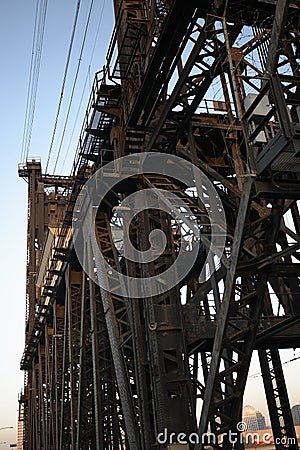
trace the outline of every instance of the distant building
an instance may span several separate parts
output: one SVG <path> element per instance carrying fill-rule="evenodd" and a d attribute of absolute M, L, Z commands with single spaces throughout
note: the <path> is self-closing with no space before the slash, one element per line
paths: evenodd
<path fill-rule="evenodd" d="M 19 415 L 17 427 L 17 445 L 15 445 L 15 448 L 18 450 L 23 450 L 24 428 L 24 412 L 23 407 L 20 407 L 19 411 Z M 20 406 L 22 405 L 20 404 L 19 404 Z"/>
<path fill-rule="evenodd" d="M 24 423 L 23 419 L 18 421 L 17 438 L 17 445 L 15 446 L 17 449 L 18 450 L 23 450 L 23 446 L 24 430 Z"/>
<path fill-rule="evenodd" d="M 296 405 L 294 405 L 291 410 L 292 412 L 293 419 L 295 427 L 296 426 L 300 426 L 300 405 L 298 404 Z"/>
<path fill-rule="evenodd" d="M 259 411 L 254 408 L 254 407 L 250 405 L 246 405 L 243 410 L 243 422 L 245 422 L 247 426 L 247 431 L 253 431 L 262 430 L 266 429 L 266 423 L 264 415 Z"/>

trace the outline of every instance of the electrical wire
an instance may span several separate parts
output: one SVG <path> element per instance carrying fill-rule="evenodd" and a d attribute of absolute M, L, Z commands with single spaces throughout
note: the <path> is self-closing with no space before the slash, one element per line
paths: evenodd
<path fill-rule="evenodd" d="M 291 362 L 295 362 L 293 361 L 300 359 L 300 356 L 296 356 L 298 357 L 291 358 L 291 359 L 281 363 L 283 365 L 285 365 Z M 257 378 L 263 376 L 263 373 L 261 372 L 257 372 L 257 373 L 250 375 L 249 374 L 249 378 Z"/>
<path fill-rule="evenodd" d="M 44 36 L 47 6 L 48 0 L 44 2 L 43 8 L 41 8 L 39 24 L 37 43 L 37 48 L 35 64 L 34 68 L 34 72 L 33 85 L 31 99 L 31 115 L 28 127 L 28 131 L 26 149 L 26 159 L 27 159 L 29 152 L 32 134 L 35 112 L 38 87 L 40 68 L 42 51 Z"/>
<path fill-rule="evenodd" d="M 37 2 L 35 15 L 34 28 L 29 76 L 27 94 L 25 115 L 20 160 L 23 161 L 27 159 L 29 152 L 32 134 L 36 104 L 41 61 L 46 19 L 48 0 L 45 0 L 39 9 L 39 2 Z"/>
<path fill-rule="evenodd" d="M 35 81 L 32 100 L 32 111 L 31 120 L 29 124 L 29 131 L 27 144 L 26 159 L 28 156 L 31 140 L 33 127 L 35 112 L 38 87 L 40 68 L 41 61 L 42 49 L 44 35 L 45 23 L 47 6 L 47 2 L 46 0 L 44 9 L 43 16 L 41 20 L 41 28 L 39 34 L 40 37 L 41 35 L 41 41 L 39 44 L 39 49 L 37 55 L 37 64 Z"/>
<path fill-rule="evenodd" d="M 78 19 L 81 0 L 78 0 L 76 8 L 76 11 L 73 26 L 71 38 L 68 51 L 67 59 L 65 67 L 63 79 L 60 96 L 53 131 L 50 145 L 48 155 L 48 156 L 45 170 L 46 174 L 48 169 L 54 142 L 55 137 L 57 129 L 58 121 L 61 109 L 62 102 L 64 94 L 65 86 L 68 72 L 71 55 L 74 41 L 75 33 L 77 25 Z"/>
<path fill-rule="evenodd" d="M 81 109 L 82 104 L 86 88 L 88 79 L 89 79 L 89 71 L 88 71 L 86 76 L 79 104 L 76 115 L 72 131 L 67 149 L 63 162 L 60 169 L 60 173 L 62 173 L 64 166 L 66 162 L 67 156 L 68 156 L 71 145 L 75 131 L 77 123 Z"/>
<path fill-rule="evenodd" d="M 37 28 L 38 7 L 38 3 L 37 1 L 36 8 L 34 26 L 33 40 L 32 44 L 32 48 L 30 66 L 29 78 L 28 83 L 27 94 L 26 105 L 25 116 L 23 132 L 22 143 L 21 153 L 20 157 L 20 161 L 22 162 L 25 154 L 25 138 L 27 131 L 28 116 L 29 104 L 29 100 L 31 91 L 31 87 L 34 61 L 35 49 L 35 43 Z"/>
<path fill-rule="evenodd" d="M 80 66 L 82 61 L 82 56 L 84 49 L 85 44 L 91 16 L 94 0 L 91 0 L 89 11 L 85 27 L 80 53 L 78 61 L 77 67 L 73 84 L 70 98 L 66 116 L 63 129 L 61 138 L 57 154 L 56 160 L 54 166 L 53 172 L 54 174 L 58 163 L 58 161 L 60 156 L 61 150 L 65 135 L 68 122 L 73 99 L 79 73 Z"/>
<path fill-rule="evenodd" d="M 103 14 L 106 1 L 107 0 L 104 0 L 102 6 L 101 13 L 100 11 L 99 19 L 96 32 L 92 50 L 89 64 L 84 85 L 81 96 L 74 123 L 72 131 L 66 153 L 62 164 L 60 170 L 60 174 L 63 171 L 69 152 L 72 142 L 76 127 L 80 112 L 88 79 L 90 79 L 90 71 L 92 63 L 97 42 L 101 24 L 102 22 Z M 91 80 L 90 83 L 91 85 Z M 75 157 L 76 159 L 76 154 Z"/>

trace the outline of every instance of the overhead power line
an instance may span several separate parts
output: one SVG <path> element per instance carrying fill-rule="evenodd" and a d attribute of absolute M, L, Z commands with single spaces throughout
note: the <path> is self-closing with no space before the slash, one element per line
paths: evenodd
<path fill-rule="evenodd" d="M 76 85 L 79 73 L 80 66 L 82 61 L 82 57 L 85 44 L 91 16 L 92 11 L 94 2 L 94 0 L 91 0 L 89 11 L 86 23 L 83 37 L 81 47 L 80 53 L 74 80 L 73 82 L 71 94 L 67 111 L 61 138 L 58 150 L 56 159 L 53 170 L 53 173 L 55 173 L 58 162 L 60 155 L 62 146 L 64 139 L 67 126 L 74 95 Z"/>
<path fill-rule="evenodd" d="M 90 79 L 90 71 L 94 55 L 100 28 L 102 21 L 104 9 L 106 1 L 107 0 L 104 0 L 102 4 L 101 13 L 100 11 L 99 19 L 96 32 L 92 50 L 88 68 L 87 71 L 85 80 L 81 96 L 74 123 L 71 135 L 69 141 L 66 153 L 62 164 L 60 168 L 60 172 L 62 173 L 67 159 L 72 142 L 76 127 L 80 112 L 88 79 Z M 76 156 L 75 154 L 75 158 L 76 160 Z"/>
<path fill-rule="evenodd" d="M 45 0 L 41 2 L 37 2 L 35 15 L 34 28 L 29 76 L 27 92 L 27 97 L 23 132 L 21 153 L 20 158 L 21 162 L 27 159 L 29 152 L 32 134 L 36 104 L 41 61 L 45 27 L 48 0 Z"/>
<path fill-rule="evenodd" d="M 64 74 L 58 106 L 53 131 L 50 145 L 48 155 L 45 171 L 47 173 L 52 152 L 53 148 L 54 141 L 57 129 L 58 121 L 61 109 L 62 102 L 64 94 L 65 85 L 69 67 L 70 60 L 73 46 L 75 34 L 76 29 L 78 20 L 80 5 L 81 1 L 79 0 L 78 0 L 76 10 L 73 26 L 71 38 L 68 51 L 67 59 L 65 67 Z"/>
<path fill-rule="evenodd" d="M 73 126 L 72 132 L 70 137 L 69 142 L 65 156 L 62 164 L 60 169 L 60 173 L 64 172 L 63 171 L 64 166 L 66 162 L 67 158 L 72 142 L 76 127 L 79 116 L 81 109 L 82 104 L 87 84 L 89 77 L 89 70 L 86 75 L 85 81 L 84 84 L 82 91 L 80 100 L 76 114 L 75 120 Z"/>
<path fill-rule="evenodd" d="M 286 365 L 287 364 L 295 361 L 300 359 L 300 356 L 296 356 L 298 357 L 294 357 L 288 360 L 283 362 L 282 365 Z M 260 377 L 264 375 L 262 372 L 257 372 L 257 373 L 250 375 L 249 374 L 249 378 L 256 378 Z"/>

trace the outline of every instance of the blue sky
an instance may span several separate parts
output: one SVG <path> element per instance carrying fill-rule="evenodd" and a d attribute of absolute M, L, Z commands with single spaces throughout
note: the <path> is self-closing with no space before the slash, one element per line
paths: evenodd
<path fill-rule="evenodd" d="M 1 190 L 2 194 L 1 235 L 2 256 L 0 260 L 1 294 L 0 311 L 0 427 L 15 426 L 14 430 L 0 431 L 0 441 L 15 442 L 18 394 L 23 384 L 23 373 L 19 371 L 19 364 L 24 347 L 26 227 L 27 184 L 17 177 L 17 168 L 21 151 L 27 92 L 32 45 L 36 0 L 0 0 L 0 6 L 1 104 L 0 110 L 1 118 Z M 44 168 L 52 135 L 75 12 L 77 0 L 49 0 L 48 5 L 35 117 L 29 156 L 40 156 Z M 62 151 L 62 158 L 58 165 L 59 169 L 70 145 L 69 155 L 63 172 L 68 175 L 74 155 L 93 76 L 94 72 L 103 66 L 111 32 L 113 28 L 112 0 L 94 0 L 94 9 L 80 71 L 68 128 Z M 80 10 L 79 19 L 58 129 L 53 149 L 53 157 L 50 163 L 50 171 L 53 166 L 59 142 L 80 50 L 85 22 L 90 4 L 89 0 L 82 0 Z M 246 403 L 250 403 L 266 412 L 260 378 L 254 378 L 249 381 L 246 394 Z M 300 366 L 297 362 L 284 365 L 290 384 L 291 403 L 300 403 L 297 375 Z M 85 80 L 88 75 L 88 81 L 72 141 L 71 136 L 79 106 Z M 102 11 L 103 11 L 100 29 L 96 43 L 95 37 Z M 283 355 L 283 361 L 293 357 L 293 350 Z M 257 373 L 260 369 L 254 364 L 249 373 Z M 95 51 L 91 62 L 92 50 L 95 43 Z M 0 448 L 10 448 L 2 444 Z"/>
<path fill-rule="evenodd" d="M 27 185 L 23 180 L 18 178 L 17 169 L 21 152 L 32 44 L 36 4 L 35 0 L 0 0 L 0 49 L 1 61 L 0 106 L 1 124 L 1 189 L 2 193 L 1 232 L 1 242 L 2 256 L 0 260 L 1 293 L 0 307 L 0 427 L 15 426 L 14 430 L 0 430 L 0 442 L 7 441 L 8 445 L 0 445 L 0 449 L 9 448 L 8 444 L 15 441 L 18 393 L 23 386 L 23 373 L 18 369 L 24 345 L 25 300 L 26 215 L 27 201 Z M 48 4 L 35 117 L 29 156 L 41 156 L 44 168 L 52 135 L 75 13 L 78 0 L 48 0 Z M 69 145 L 70 139 L 88 71 L 95 42 L 95 37 L 102 11 L 102 18 L 86 89 L 64 173 L 69 174 L 90 90 L 90 84 L 96 71 L 103 66 L 113 24 L 112 0 L 94 0 L 93 12 L 82 61 L 69 124 L 62 152 L 62 161 Z M 85 22 L 90 4 L 90 0 L 82 0 L 71 60 L 62 107 L 62 111 L 50 166 L 53 167 L 79 56 Z"/>

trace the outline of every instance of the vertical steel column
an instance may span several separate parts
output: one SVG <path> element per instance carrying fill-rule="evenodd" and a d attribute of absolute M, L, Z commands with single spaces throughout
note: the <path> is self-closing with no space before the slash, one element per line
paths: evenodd
<path fill-rule="evenodd" d="M 45 327 L 45 356 L 46 378 L 46 387 L 45 391 L 46 401 L 46 446 L 47 450 L 51 450 L 54 446 L 55 420 L 55 393 L 54 370 L 54 353 L 53 330 L 53 317 L 52 320 L 51 326 L 47 324 Z"/>
<path fill-rule="evenodd" d="M 45 346 L 40 344 L 38 354 L 38 365 L 39 369 L 38 384 L 39 408 L 39 412 L 40 434 L 40 440 L 41 450 L 45 450 L 46 446 L 46 425 L 47 421 L 46 416 L 46 400 L 45 389 L 46 385 L 45 360 Z"/>
<path fill-rule="evenodd" d="M 64 334 L 62 362 L 61 392 L 61 403 L 60 426 L 60 435 L 59 439 L 60 445 L 59 450 L 66 450 L 70 448 L 71 442 L 71 413 L 70 374 L 69 351 L 69 299 L 70 295 L 69 274 L 69 267 L 67 267 L 65 277 L 65 292 L 64 325 Z"/>
<path fill-rule="evenodd" d="M 98 329 L 99 324 L 101 328 L 101 320 L 97 321 L 99 302 L 96 305 L 95 290 L 95 286 L 91 279 L 89 279 L 89 287 L 91 327 L 92 350 L 93 364 L 93 387 L 94 409 L 95 433 L 95 450 L 104 450 L 104 446 L 103 425 L 104 417 L 102 416 L 101 387 L 100 360 L 99 335 L 102 331 Z M 87 260 L 90 261 L 90 255 L 88 254 Z"/>
<path fill-rule="evenodd" d="M 81 306 L 81 318 L 80 341 L 79 367 L 78 390 L 78 405 L 77 418 L 78 422 L 76 442 L 76 450 L 89 450 L 91 445 L 94 449 L 96 445 L 95 434 L 94 398 L 93 381 L 93 369 L 91 337 L 91 331 L 89 287 L 86 274 L 82 272 Z"/>
<path fill-rule="evenodd" d="M 32 404 L 33 408 L 32 412 L 33 420 L 33 427 L 32 446 L 32 450 L 37 450 L 41 448 L 41 422 L 40 418 L 41 410 L 40 412 L 41 407 L 39 391 L 39 385 L 40 369 L 38 363 L 35 363 L 33 370 L 33 379 L 32 390 L 33 400 Z"/>
<path fill-rule="evenodd" d="M 212 354 L 212 358 L 208 375 L 204 396 L 204 401 L 199 424 L 199 436 L 202 436 L 207 430 L 208 420 L 213 407 L 212 407 L 214 391 L 220 363 L 222 348 L 227 321 L 228 321 L 229 307 L 234 291 L 234 283 L 239 254 L 242 243 L 243 231 L 249 203 L 252 184 L 250 177 L 244 185 L 244 189 L 239 207 L 237 221 L 236 220 L 235 239 L 232 248 L 230 267 L 226 274 L 224 290 L 224 294 L 217 321 L 216 333 L 214 343 Z M 199 449 L 203 447 L 201 443 Z"/>
<path fill-rule="evenodd" d="M 70 397 L 71 417 L 70 422 L 71 442 L 72 448 L 76 449 L 76 440 L 77 430 L 79 426 L 78 417 L 78 402 L 80 402 L 80 398 L 78 389 L 79 377 L 80 338 L 81 326 L 81 310 L 82 276 L 82 272 L 76 272 L 69 267 L 68 274 L 69 278 L 67 282 L 68 290 L 68 333 L 69 337 L 68 341 L 69 363 L 68 369 L 70 374 Z"/>
<path fill-rule="evenodd" d="M 139 440 L 136 427 L 132 396 L 130 394 L 130 387 L 128 377 L 128 373 L 126 373 L 126 364 L 122 350 L 122 343 L 118 321 L 117 311 L 121 312 L 123 316 L 127 309 L 126 300 L 118 297 L 100 287 L 101 297 L 103 305 L 111 350 L 122 407 L 126 429 L 126 433 L 130 450 L 138 450 Z M 105 213 L 98 213 L 96 219 L 96 229 L 99 248 L 104 244 L 107 246 L 106 251 L 110 249 L 112 260 L 115 264 L 119 264 L 117 257 L 114 255 L 112 250 L 113 246 L 109 222 Z M 95 265 L 97 269 L 98 276 L 105 277 L 108 275 L 103 272 L 97 253 L 95 254 Z M 120 304 L 123 305 L 120 309 Z"/>
<path fill-rule="evenodd" d="M 277 450 L 291 449 L 292 450 L 298 450 L 297 436 L 296 436 L 290 404 L 279 352 L 276 348 L 269 350 L 259 350 L 258 352 L 266 396 L 273 432 L 275 445 Z"/>
<path fill-rule="evenodd" d="M 181 309 L 179 285 L 159 296 L 150 296 L 138 301 L 142 301 L 145 318 L 146 349 L 150 363 L 149 367 L 152 391 L 152 403 L 153 407 L 155 436 L 167 429 L 169 433 L 180 431 L 185 432 L 187 435 L 195 430 L 194 418 L 192 414 L 192 406 L 190 384 L 190 377 L 188 367 L 188 358 L 185 345 L 181 315 Z M 136 220 L 136 235 L 138 248 L 144 251 L 151 229 L 161 228 L 167 239 L 165 251 L 158 260 L 139 267 L 142 276 L 151 277 L 158 274 L 162 267 L 165 271 L 172 263 L 175 257 L 174 250 L 174 245 L 171 225 L 166 214 L 157 210 L 150 213 L 144 211 L 140 214 L 142 218 Z M 182 410 L 186 411 L 183 418 Z"/>
<path fill-rule="evenodd" d="M 54 333 L 53 338 L 53 372 L 54 394 L 54 405 L 52 411 L 54 432 L 53 433 L 53 448 L 61 449 L 60 445 L 61 423 L 62 425 L 61 416 L 64 398 L 63 391 L 63 368 L 64 336 L 65 331 L 64 325 L 65 307 L 55 302 L 53 308 L 54 313 L 53 318 L 54 323 L 53 326 Z"/>

